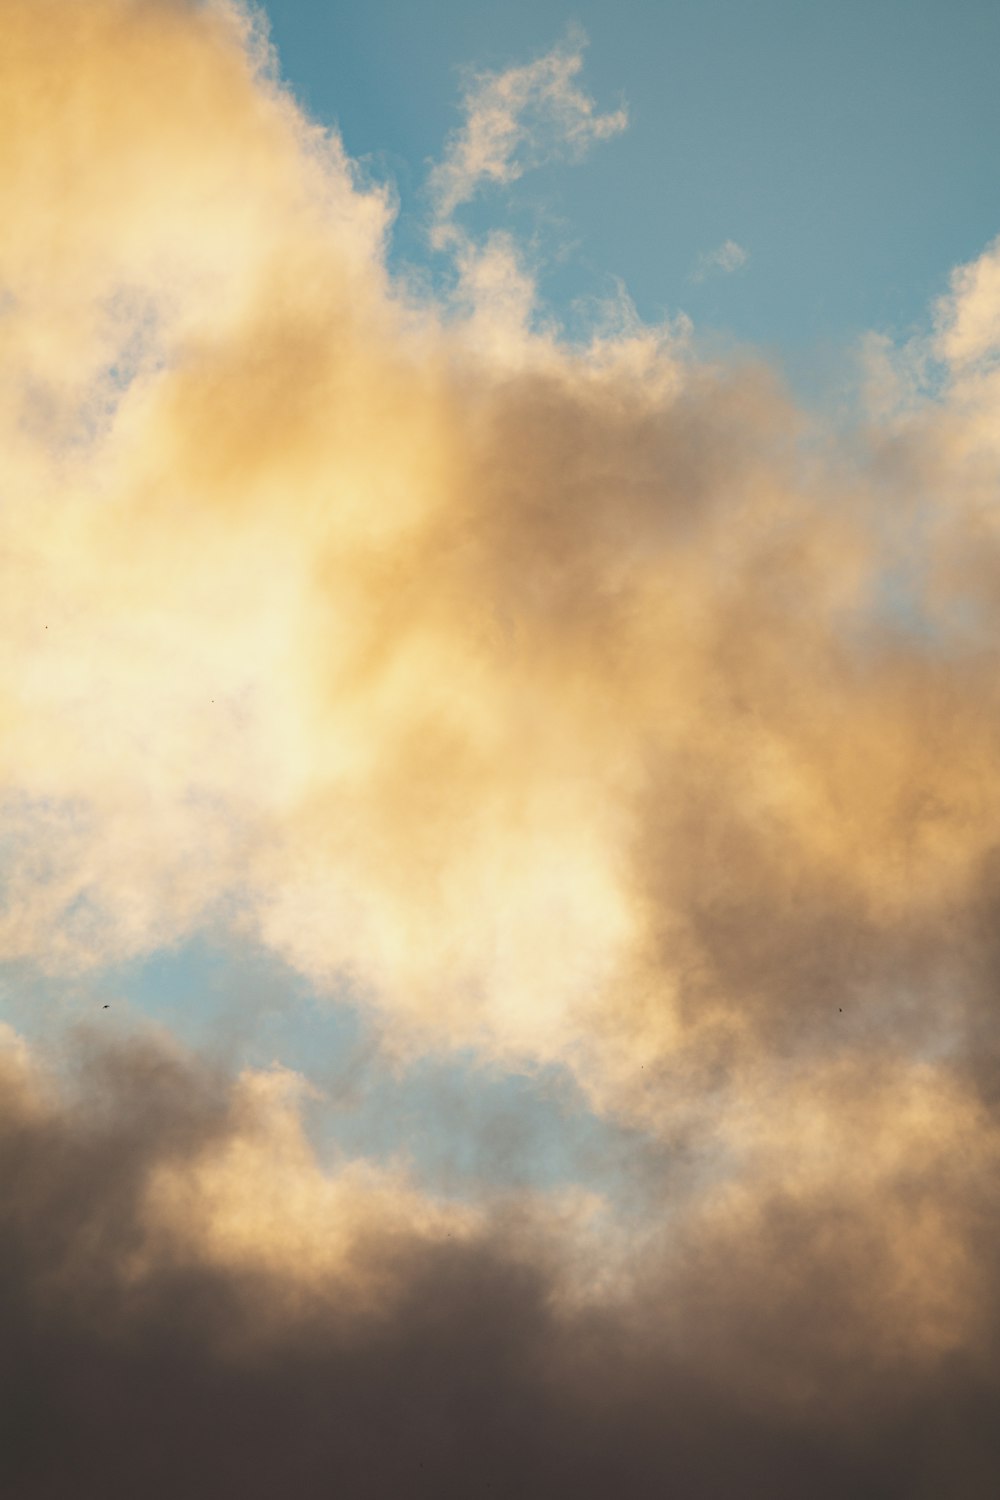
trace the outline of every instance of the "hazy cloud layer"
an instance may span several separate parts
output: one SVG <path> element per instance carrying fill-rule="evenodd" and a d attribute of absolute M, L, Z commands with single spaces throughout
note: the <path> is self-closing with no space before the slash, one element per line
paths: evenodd
<path fill-rule="evenodd" d="M 4 506 L 0 517 L 1 956 L 66 976 L 159 949 L 206 925 L 266 943 L 321 988 L 348 977 L 398 1058 L 465 1047 L 499 1064 L 566 1066 L 597 1109 L 635 1124 L 692 1166 L 681 1187 L 652 1180 L 641 1233 L 617 1235 L 600 1202 L 437 1204 L 401 1176 L 357 1162 L 331 1174 L 311 1159 L 287 1075 L 245 1078 L 235 1093 L 167 1054 L 106 1056 L 73 1106 L 16 1054 L 7 1090 L 10 1288 L 19 1494 L 64 1494 L 89 1451 L 106 1493 L 133 1494 L 163 1452 L 165 1495 L 192 1474 L 179 1433 L 200 1409 L 197 1450 L 214 1485 L 273 1494 L 280 1462 L 303 1466 L 280 1487 L 308 1495 L 342 1463 L 350 1494 L 386 1494 L 426 1451 L 426 1493 L 469 1493 L 469 1465 L 487 1456 L 506 1490 L 730 1493 L 739 1464 L 764 1466 L 769 1494 L 811 1491 L 939 1495 L 962 1463 L 960 1494 L 995 1493 L 995 1232 L 1000 716 L 996 647 L 1000 246 L 955 273 L 919 341 L 869 347 L 871 415 L 846 436 L 804 416 L 762 364 L 707 362 L 680 332 L 629 325 L 572 347 L 534 317 L 534 290 L 511 241 L 448 240 L 463 281 L 448 308 L 408 298 L 384 272 L 387 202 L 279 87 L 260 27 L 239 6 L 162 0 L 9 0 L 0 70 L 0 421 Z M 509 181 L 555 141 L 573 152 L 622 127 L 578 89 L 579 56 L 568 48 L 471 88 L 466 119 L 431 181 L 442 226 L 485 180 Z M 112 1471 L 109 1412 L 125 1406 L 132 1448 Z"/>

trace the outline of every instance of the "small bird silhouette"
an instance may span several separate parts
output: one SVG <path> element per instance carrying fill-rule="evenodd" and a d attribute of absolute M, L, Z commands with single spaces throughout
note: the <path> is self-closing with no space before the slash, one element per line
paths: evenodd
<path fill-rule="evenodd" d="M 106 1009 L 110 1008 L 110 1005 L 108 1004 L 104 1004 L 103 1008 Z"/>

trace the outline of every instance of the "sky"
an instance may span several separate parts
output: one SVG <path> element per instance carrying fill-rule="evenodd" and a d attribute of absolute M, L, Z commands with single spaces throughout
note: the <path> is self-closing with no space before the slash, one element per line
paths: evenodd
<path fill-rule="evenodd" d="M 980 4 L 682 4 L 274 3 L 269 11 L 220 0 L 5 0 L 0 80 L 0 1061 L 0 1489 L 19 1497 L 512 1495 L 994 1497 L 1000 1478 L 998 903 L 999 899 L 1000 213 L 995 184 L 997 8 Z"/>
<path fill-rule="evenodd" d="M 996 176 L 991 145 L 1000 130 L 995 60 L 1000 43 L 1000 17 L 990 0 L 965 0 L 949 8 L 935 0 L 883 0 L 811 7 L 800 0 L 625 0 L 620 4 L 517 0 L 500 7 L 443 0 L 308 4 L 279 0 L 268 11 L 284 74 L 314 118 L 339 126 L 348 150 L 394 184 L 401 212 L 393 240 L 397 255 L 426 260 L 418 226 L 427 167 L 459 120 L 461 78 L 471 69 L 503 70 L 539 55 L 577 30 L 586 40 L 586 86 L 602 110 L 627 105 L 630 127 L 587 159 L 585 171 L 543 170 L 502 203 L 483 201 L 485 219 L 513 221 L 525 239 L 541 236 L 539 278 L 547 300 L 566 316 L 573 301 L 603 296 L 621 280 L 643 319 L 659 321 L 684 309 L 704 332 L 755 343 L 817 381 L 851 340 L 876 327 L 898 335 L 920 325 L 952 266 L 974 258 L 996 233 Z M 700 262 L 730 241 L 748 252 L 743 274 L 697 277 Z"/>

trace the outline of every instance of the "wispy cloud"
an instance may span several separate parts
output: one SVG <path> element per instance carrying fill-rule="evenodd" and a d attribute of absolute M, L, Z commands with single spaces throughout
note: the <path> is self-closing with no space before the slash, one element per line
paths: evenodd
<path fill-rule="evenodd" d="M 700 255 L 690 278 L 693 282 L 700 283 L 713 274 L 732 274 L 747 263 L 749 256 L 747 250 L 733 240 L 728 240 L 716 249 Z"/>
<path fill-rule="evenodd" d="M 533 166 L 557 159 L 580 160 L 594 143 L 608 138 L 627 128 L 627 113 L 624 108 L 601 114 L 576 81 L 583 64 L 584 36 L 574 30 L 566 42 L 530 63 L 495 73 L 474 73 L 467 83 L 463 99 L 464 123 L 451 137 L 443 160 L 432 171 L 428 184 L 435 210 L 434 239 L 443 245 L 454 231 L 453 220 L 456 209 L 471 200 L 485 183 L 510 184 Z"/>
<path fill-rule="evenodd" d="M 436 249 L 451 254 L 457 274 L 455 302 L 470 315 L 475 342 L 491 348 L 496 360 L 516 363 L 524 332 L 532 325 L 536 310 L 536 283 L 515 240 L 502 229 L 476 236 L 460 223 L 456 212 L 489 185 L 509 186 L 527 171 L 550 161 L 580 161 L 593 144 L 625 130 L 628 122 L 625 108 L 602 114 L 576 81 L 583 65 L 584 36 L 577 27 L 564 42 L 530 63 L 495 73 L 472 73 L 467 82 L 462 103 L 464 123 L 450 136 L 443 159 L 430 170 L 427 187 L 432 208 L 430 243 Z"/>

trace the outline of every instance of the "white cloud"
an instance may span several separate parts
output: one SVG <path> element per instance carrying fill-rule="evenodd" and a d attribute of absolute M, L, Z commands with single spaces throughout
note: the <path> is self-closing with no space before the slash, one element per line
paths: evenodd
<path fill-rule="evenodd" d="M 692 282 L 700 283 L 713 273 L 731 274 L 746 264 L 749 258 L 747 250 L 736 242 L 729 239 L 716 249 L 701 253 L 691 277 Z"/>
<path fill-rule="evenodd" d="M 533 62 L 498 73 L 473 74 L 463 99 L 465 122 L 451 137 L 444 158 L 433 170 L 428 182 L 434 205 L 433 240 L 439 247 L 452 242 L 458 233 L 452 221 L 457 207 L 471 200 L 485 182 L 511 183 L 532 167 L 553 159 L 580 160 L 592 144 L 621 132 L 628 125 L 625 108 L 603 114 L 596 112 L 593 100 L 574 82 L 582 67 L 583 36 L 578 32 Z"/>

